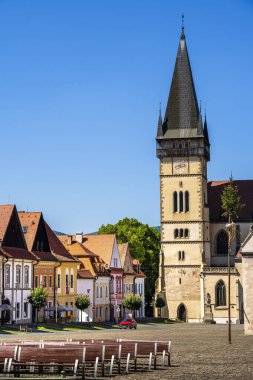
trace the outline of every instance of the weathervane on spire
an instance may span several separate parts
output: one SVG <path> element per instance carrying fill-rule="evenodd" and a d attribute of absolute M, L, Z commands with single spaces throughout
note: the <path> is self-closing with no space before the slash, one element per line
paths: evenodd
<path fill-rule="evenodd" d="M 182 33 L 184 30 L 184 15 L 182 12 Z"/>

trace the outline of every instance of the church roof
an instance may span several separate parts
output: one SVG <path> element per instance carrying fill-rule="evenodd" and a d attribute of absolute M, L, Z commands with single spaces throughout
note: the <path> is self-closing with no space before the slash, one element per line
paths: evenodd
<path fill-rule="evenodd" d="M 224 221 L 224 218 L 222 216 L 223 211 L 221 205 L 221 196 L 224 186 L 230 182 L 227 179 L 222 181 L 212 181 L 208 183 L 208 200 L 210 215 L 210 222 Z M 233 181 L 234 185 L 238 187 L 239 193 L 240 198 L 241 196 L 241 201 L 245 206 L 241 210 L 238 216 L 237 221 L 249 221 L 253 220 L 253 180 L 237 180 Z"/>
<path fill-rule="evenodd" d="M 190 62 L 185 37 L 184 30 L 182 30 L 174 70 L 169 96 L 164 118 L 163 129 L 164 137 L 172 138 L 183 137 L 194 137 L 198 135 L 199 110 Z M 200 136 L 203 136 L 203 129 L 202 127 Z"/>

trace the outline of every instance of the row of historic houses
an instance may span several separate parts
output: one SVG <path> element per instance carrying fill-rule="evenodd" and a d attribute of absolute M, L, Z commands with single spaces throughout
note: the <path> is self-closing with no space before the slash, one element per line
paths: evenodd
<path fill-rule="evenodd" d="M 140 268 L 140 263 L 132 258 L 128 244 L 117 244 L 116 235 L 87 235 L 80 233 L 73 235 L 63 235 L 57 236 L 45 221 L 42 212 L 18 212 L 15 205 L 0 205 L 0 295 L 1 303 L 10 305 L 9 310 L 1 310 L 1 316 L 2 322 L 11 323 L 28 323 L 35 319 L 34 311 L 28 298 L 33 288 L 44 287 L 48 293 L 47 301 L 39 313 L 40 320 L 50 320 L 56 318 L 66 321 L 107 321 L 124 316 L 125 311 L 122 305 L 122 301 L 125 296 L 132 293 L 141 295 L 143 302 L 143 306 L 138 312 L 138 316 L 144 316 L 144 275 Z M 90 299 L 90 307 L 82 313 L 76 309 L 75 304 L 76 296 L 86 294 Z"/>

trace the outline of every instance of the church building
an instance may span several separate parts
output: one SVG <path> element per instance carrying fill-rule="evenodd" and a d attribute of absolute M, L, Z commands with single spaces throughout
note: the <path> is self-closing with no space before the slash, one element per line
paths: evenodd
<path fill-rule="evenodd" d="M 166 306 L 162 310 L 163 316 L 182 321 L 193 322 L 213 321 L 217 323 L 228 323 L 228 235 L 226 227 L 227 220 L 222 216 L 221 195 L 224 187 L 229 181 L 217 181 L 207 182 L 207 167 L 210 160 L 210 146 L 206 116 L 202 119 L 201 110 L 198 105 L 184 31 L 183 27 L 180 40 L 166 110 L 163 118 L 160 110 L 156 140 L 157 144 L 156 153 L 160 161 L 160 207 L 161 229 L 161 246 L 159 272 L 159 277 L 157 283 L 156 294 L 162 296 L 166 302 Z M 231 323 L 242 323 L 244 318 L 242 266 L 240 251 L 241 245 L 249 233 L 253 215 L 253 181 L 249 180 L 233 181 L 238 188 L 241 202 L 245 205 L 235 221 L 236 227 L 236 235 L 232 244 L 231 267 Z"/>

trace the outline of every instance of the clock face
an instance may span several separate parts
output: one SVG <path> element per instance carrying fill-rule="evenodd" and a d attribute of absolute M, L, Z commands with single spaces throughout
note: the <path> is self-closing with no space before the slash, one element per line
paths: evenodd
<path fill-rule="evenodd" d="M 175 172 L 180 173 L 184 173 L 187 168 L 187 164 L 186 160 L 182 159 L 179 159 L 174 162 L 174 168 Z"/>

